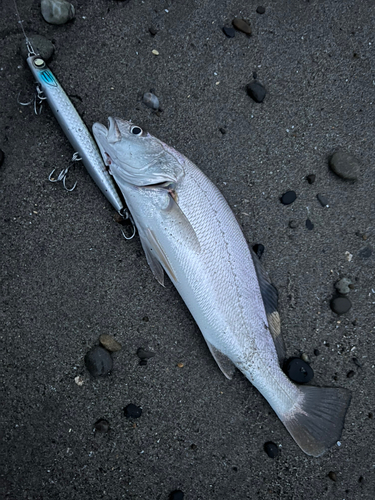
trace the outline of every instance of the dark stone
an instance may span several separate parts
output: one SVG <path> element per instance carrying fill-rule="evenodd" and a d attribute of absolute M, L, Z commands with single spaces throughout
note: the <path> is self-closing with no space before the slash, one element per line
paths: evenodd
<path fill-rule="evenodd" d="M 320 355 L 320 351 L 318 349 L 314 349 L 314 354 L 315 356 L 319 356 Z"/>
<path fill-rule="evenodd" d="M 328 473 L 328 477 L 333 481 L 336 482 L 337 480 L 337 476 L 335 472 L 331 471 Z"/>
<path fill-rule="evenodd" d="M 285 205 L 289 205 L 293 203 L 296 200 L 297 196 L 295 192 L 293 191 L 288 191 L 282 195 L 280 199 L 281 203 Z"/>
<path fill-rule="evenodd" d="M 356 357 L 353 357 L 352 360 L 355 365 L 359 368 L 361 368 L 361 364 L 360 363 Z"/>
<path fill-rule="evenodd" d="M 353 370 L 350 370 L 347 374 L 347 378 L 351 378 L 354 377 L 355 373 Z"/>
<path fill-rule="evenodd" d="M 4 161 L 5 156 L 3 151 L 0 148 L 0 167 L 1 167 Z"/>
<path fill-rule="evenodd" d="M 310 382 L 314 378 L 314 373 L 310 365 L 306 362 L 301 359 L 296 357 L 292 357 L 287 360 L 285 364 L 284 371 L 290 380 L 294 382 L 302 384 Z"/>
<path fill-rule="evenodd" d="M 266 95 L 266 91 L 265 89 L 258 81 L 254 80 L 253 82 L 249 83 L 246 87 L 247 93 L 255 102 L 259 103 L 263 102 L 264 99 Z"/>
<path fill-rule="evenodd" d="M 298 221 L 294 220 L 290 220 L 289 223 L 289 227 L 293 229 L 297 228 L 298 226 Z"/>
<path fill-rule="evenodd" d="M 149 29 L 150 34 L 153 36 L 155 36 L 157 33 L 158 32 L 156 28 L 152 26 L 150 26 Z"/>
<path fill-rule="evenodd" d="M 111 371 L 113 366 L 113 362 L 112 358 L 110 354 L 107 350 L 100 346 L 96 346 L 87 353 L 85 357 L 85 363 L 86 367 L 92 376 L 96 377 L 106 375 Z"/>
<path fill-rule="evenodd" d="M 308 174 L 310 175 L 306 176 L 306 180 L 307 180 L 309 184 L 313 184 L 314 183 L 316 179 L 316 175 L 314 174 Z"/>
<path fill-rule="evenodd" d="M 223 135 L 226 134 L 226 129 L 222 127 L 220 127 L 219 130 Z"/>
<path fill-rule="evenodd" d="M 149 320 L 148 316 L 144 316 L 142 319 L 144 322 L 148 322 Z"/>
<path fill-rule="evenodd" d="M 104 419 L 99 419 L 94 425 L 94 430 L 97 432 L 103 433 L 107 433 L 108 432 L 110 428 L 109 423 L 108 421 Z"/>
<path fill-rule="evenodd" d="M 252 246 L 253 250 L 259 259 L 260 259 L 264 252 L 265 248 L 262 244 L 256 244 Z"/>
<path fill-rule="evenodd" d="M 233 25 L 236 29 L 249 35 L 251 34 L 251 28 L 250 24 L 246 21 L 242 19 L 238 18 L 234 18 L 232 22 Z"/>
<path fill-rule="evenodd" d="M 261 6 L 258 6 L 256 10 L 257 13 L 260 14 L 264 14 L 265 12 L 265 7 Z"/>
<path fill-rule="evenodd" d="M 326 197 L 325 199 L 325 196 L 321 194 L 317 194 L 317 198 L 320 203 L 323 207 L 326 207 L 328 205 L 328 201 Z"/>
<path fill-rule="evenodd" d="M 142 408 L 139 407 L 133 404 L 130 404 L 125 407 L 124 412 L 126 418 L 139 418 L 142 414 Z"/>
<path fill-rule="evenodd" d="M 306 228 L 309 230 L 313 230 L 314 226 L 314 225 L 309 218 L 308 220 L 307 218 L 306 223 Z"/>
<path fill-rule="evenodd" d="M 140 347 L 137 351 L 137 356 L 141 359 L 143 360 L 144 359 L 146 360 L 151 358 L 155 356 L 155 353 L 146 350 Z"/>
<path fill-rule="evenodd" d="M 224 33 L 228 38 L 232 38 L 235 37 L 235 29 L 232 27 L 228 27 L 226 26 L 222 28 L 222 29 Z"/>
<path fill-rule="evenodd" d="M 339 315 L 340 315 L 344 314 L 348 312 L 352 306 L 351 302 L 350 301 L 347 297 L 338 296 L 333 298 L 330 303 L 330 308 L 331 306 L 332 311 Z"/>
<path fill-rule="evenodd" d="M 368 259 L 372 254 L 372 248 L 369 246 L 368 246 L 361 249 L 358 254 L 360 258 L 364 259 Z"/>
<path fill-rule="evenodd" d="M 266 442 L 264 445 L 264 449 L 267 454 L 270 458 L 276 458 L 279 454 L 279 450 L 276 444 L 272 442 Z"/>
<path fill-rule="evenodd" d="M 332 171 L 337 175 L 343 179 L 348 180 L 357 180 L 359 172 L 359 164 L 357 160 L 351 155 L 342 151 L 338 151 L 331 157 L 329 161 L 329 165 Z"/>
<path fill-rule="evenodd" d="M 257 74 L 254 70 L 253 75 L 253 79 L 256 80 L 257 78 Z"/>
<path fill-rule="evenodd" d="M 139 363 L 140 366 L 146 366 L 147 364 L 147 359 L 141 359 Z"/>
<path fill-rule="evenodd" d="M 197 449 L 197 445 L 195 444 L 191 444 L 191 448 L 192 450 L 196 450 Z"/>
<path fill-rule="evenodd" d="M 169 500 L 183 500 L 184 498 L 184 493 L 180 490 L 176 490 L 172 492 L 171 492 L 169 496 Z"/>

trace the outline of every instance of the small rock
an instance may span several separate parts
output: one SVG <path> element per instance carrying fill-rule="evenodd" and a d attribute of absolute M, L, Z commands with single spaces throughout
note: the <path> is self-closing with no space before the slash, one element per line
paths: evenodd
<path fill-rule="evenodd" d="M 331 170 L 337 175 L 343 179 L 350 180 L 357 180 L 359 172 L 359 162 L 351 155 L 342 151 L 338 151 L 330 158 L 329 163 Z"/>
<path fill-rule="evenodd" d="M 139 363 L 140 366 L 146 366 L 148 361 L 147 359 L 141 359 Z"/>
<path fill-rule="evenodd" d="M 155 353 L 150 351 L 148 351 L 140 347 L 137 351 L 137 355 L 141 360 L 144 359 L 146 360 L 151 358 L 155 356 Z"/>
<path fill-rule="evenodd" d="M 357 358 L 353 357 L 352 360 L 355 365 L 360 368 L 361 368 L 361 364 L 359 362 Z"/>
<path fill-rule="evenodd" d="M 261 6 L 258 6 L 256 10 L 257 13 L 260 14 L 264 14 L 265 12 L 265 7 Z"/>
<path fill-rule="evenodd" d="M 179 368 L 183 368 L 184 367 L 184 363 L 180 362 L 178 363 L 177 364 L 178 369 Z"/>
<path fill-rule="evenodd" d="M 336 282 L 334 286 L 341 295 L 345 295 L 349 294 L 350 290 L 349 285 L 353 284 L 351 283 L 353 282 L 349 279 L 347 278 L 343 278 Z"/>
<path fill-rule="evenodd" d="M 75 9 L 73 5 L 65 0 L 41 0 L 41 11 L 42 15 L 46 22 L 51 24 L 60 25 L 64 24 L 75 17 Z"/>
<path fill-rule="evenodd" d="M 279 450 L 276 444 L 272 442 L 266 442 L 264 445 L 264 449 L 267 454 L 270 458 L 276 458 L 279 454 Z"/>
<path fill-rule="evenodd" d="M 122 347 L 120 343 L 115 340 L 111 335 L 106 334 L 102 334 L 101 336 L 100 334 L 99 341 L 100 343 L 107 351 L 114 352 L 120 351 Z"/>
<path fill-rule="evenodd" d="M 84 383 L 84 378 L 81 376 L 79 375 L 75 377 L 74 380 L 77 385 L 81 387 Z"/>
<path fill-rule="evenodd" d="M 238 18 L 234 18 L 232 22 L 232 24 L 236 29 L 249 35 L 251 34 L 251 28 L 250 24 L 246 21 L 242 19 Z"/>
<path fill-rule="evenodd" d="M 157 96 L 150 92 L 146 92 L 143 96 L 142 99 L 143 103 L 147 106 L 155 110 L 158 110 L 160 105 L 159 100 Z"/>
<path fill-rule="evenodd" d="M 325 196 L 321 194 L 317 194 L 317 198 L 321 205 L 324 207 L 328 206 L 328 201 L 326 197 L 325 199 Z"/>
<path fill-rule="evenodd" d="M 319 356 L 320 355 L 320 351 L 318 349 L 314 349 L 314 354 L 315 356 Z"/>
<path fill-rule="evenodd" d="M 126 418 L 139 418 L 142 414 L 142 408 L 139 407 L 133 404 L 130 404 L 125 407 L 124 412 Z"/>
<path fill-rule="evenodd" d="M 184 498 L 184 493 L 180 490 L 176 490 L 172 492 L 171 492 L 169 496 L 169 500 L 183 500 Z"/>
<path fill-rule="evenodd" d="M 314 229 L 314 225 L 309 218 L 308 220 L 307 218 L 306 223 L 306 227 L 308 230 L 312 230 Z"/>
<path fill-rule="evenodd" d="M 159 51 L 155 49 L 152 50 L 152 55 L 153 53 L 156 57 L 157 56 L 159 55 Z"/>
<path fill-rule="evenodd" d="M 152 36 L 155 36 L 157 33 L 158 32 L 156 28 L 152 26 L 150 28 L 149 26 L 149 31 Z"/>
<path fill-rule="evenodd" d="M 43 36 L 39 35 L 32 35 L 27 37 L 28 38 L 36 54 L 40 55 L 42 59 L 46 61 L 50 60 L 54 52 L 54 46 L 51 41 Z M 21 47 L 21 54 L 25 61 L 28 57 L 28 50 L 26 44 L 22 42 Z"/>
<path fill-rule="evenodd" d="M 226 26 L 222 28 L 222 29 L 224 33 L 228 38 L 232 38 L 235 37 L 235 29 L 231 27 L 226 27 Z"/>
<path fill-rule="evenodd" d="M 5 157 L 5 156 L 4 152 L 0 149 L 0 167 L 1 167 L 4 161 Z"/>
<path fill-rule="evenodd" d="M 333 481 L 336 482 L 337 480 L 337 476 L 335 472 L 331 471 L 328 473 L 328 477 Z"/>
<path fill-rule="evenodd" d="M 302 353 L 301 355 L 301 359 L 307 363 L 310 361 L 309 357 L 306 353 Z"/>
<path fill-rule="evenodd" d="M 109 431 L 110 427 L 109 423 L 107 420 L 103 419 L 99 419 L 94 425 L 94 431 L 97 432 L 102 433 L 106 433 Z"/>
<path fill-rule="evenodd" d="M 85 364 L 88 370 L 92 376 L 96 377 L 106 375 L 112 370 L 113 364 L 112 358 L 108 351 L 102 347 L 96 346 L 87 353 L 85 357 Z"/>
<path fill-rule="evenodd" d="M 294 220 L 290 220 L 289 223 L 289 227 L 293 229 L 297 228 L 298 226 L 298 221 Z"/>
<path fill-rule="evenodd" d="M 223 135 L 226 134 L 226 129 L 222 127 L 220 127 L 219 130 Z"/>
<path fill-rule="evenodd" d="M 347 378 L 351 378 L 354 377 L 355 373 L 353 370 L 350 370 L 347 374 Z"/>
<path fill-rule="evenodd" d="M 364 259 L 368 259 L 372 254 L 372 248 L 369 246 L 368 246 L 361 249 L 358 254 L 360 258 Z"/>
<path fill-rule="evenodd" d="M 288 191 L 282 195 L 280 199 L 281 203 L 285 205 L 289 205 L 293 203 L 296 200 L 297 196 L 295 192 L 293 191 Z"/>
<path fill-rule="evenodd" d="M 265 248 L 262 244 L 256 244 L 252 246 L 253 250 L 259 259 L 260 259 L 264 252 Z"/>
<path fill-rule="evenodd" d="M 351 302 L 350 301 L 347 297 L 336 297 L 331 300 L 330 305 L 332 311 L 339 315 L 340 315 L 344 314 L 348 312 L 352 306 Z"/>
<path fill-rule="evenodd" d="M 287 360 L 285 364 L 284 372 L 285 372 L 289 379 L 297 383 L 302 384 L 310 382 L 314 378 L 314 373 L 310 365 L 306 362 L 301 359 L 296 357 L 292 357 Z"/>
<path fill-rule="evenodd" d="M 253 82 L 249 83 L 246 87 L 247 93 L 255 102 L 259 103 L 263 102 L 264 99 L 266 95 L 266 91 L 265 89 L 258 81 L 254 80 Z"/>
<path fill-rule="evenodd" d="M 306 176 L 306 180 L 307 180 L 309 184 L 313 184 L 314 183 L 316 179 L 316 175 L 314 174 L 310 174 Z"/>

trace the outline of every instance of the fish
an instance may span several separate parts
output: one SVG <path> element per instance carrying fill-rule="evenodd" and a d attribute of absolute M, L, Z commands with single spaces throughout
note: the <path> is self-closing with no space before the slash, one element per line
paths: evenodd
<path fill-rule="evenodd" d="M 106 165 L 123 195 L 137 228 L 147 261 L 156 279 L 163 285 L 165 273 L 169 277 L 190 311 L 201 331 L 210 351 L 224 375 L 231 380 L 236 369 L 240 370 L 268 402 L 300 448 L 307 454 L 316 457 L 320 456 L 340 439 L 351 395 L 346 388 L 328 388 L 294 384 L 281 369 L 285 355 L 285 348 L 281 333 L 280 318 L 277 309 L 278 293 L 258 259 L 249 247 L 234 214 L 220 191 L 199 168 L 186 157 L 130 121 L 109 117 L 108 128 L 98 122 L 93 125 L 93 134 Z"/>

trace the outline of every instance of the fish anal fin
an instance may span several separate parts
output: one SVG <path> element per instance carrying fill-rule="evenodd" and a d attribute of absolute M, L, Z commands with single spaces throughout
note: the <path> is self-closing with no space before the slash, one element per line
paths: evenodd
<path fill-rule="evenodd" d="M 272 284 L 268 275 L 261 264 L 257 256 L 252 249 L 250 249 L 259 284 L 260 289 L 269 326 L 269 329 L 273 339 L 279 360 L 280 366 L 282 366 L 285 358 L 286 351 L 284 341 L 281 333 L 280 318 L 277 308 L 278 308 L 278 292 L 275 286 Z"/>
<path fill-rule="evenodd" d="M 207 344 L 212 355 L 221 370 L 227 379 L 231 380 L 232 379 L 236 368 L 233 362 L 224 354 L 218 349 L 212 345 L 209 341 L 206 340 Z"/>

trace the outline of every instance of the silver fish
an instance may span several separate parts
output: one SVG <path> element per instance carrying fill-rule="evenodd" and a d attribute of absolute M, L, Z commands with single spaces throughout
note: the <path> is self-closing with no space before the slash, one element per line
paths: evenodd
<path fill-rule="evenodd" d="M 147 260 L 157 280 L 163 284 L 164 270 L 177 289 L 195 319 L 217 363 L 227 378 L 231 378 L 236 366 L 267 400 L 302 450 L 311 456 L 320 456 L 340 438 L 351 395 L 346 389 L 297 386 L 289 380 L 280 368 L 284 355 L 284 349 L 277 310 L 277 292 L 257 259 L 253 257 L 235 217 L 223 196 L 210 180 L 188 159 L 156 138 L 130 122 L 110 117 L 108 129 L 99 123 L 94 124 L 93 133 L 105 162 L 124 196 L 136 224 Z"/>

